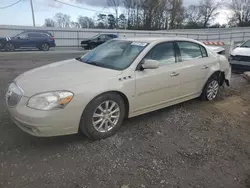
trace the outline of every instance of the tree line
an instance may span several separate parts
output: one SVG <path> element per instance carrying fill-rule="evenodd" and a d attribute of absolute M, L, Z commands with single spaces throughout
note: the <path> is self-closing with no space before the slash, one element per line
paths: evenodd
<path fill-rule="evenodd" d="M 224 0 L 198 0 L 196 4 L 185 7 L 182 0 L 108 0 L 107 5 L 114 10 L 114 14 L 98 14 L 96 19 L 85 16 L 79 16 L 77 21 L 72 21 L 69 15 L 61 13 L 58 13 L 52 18 L 45 19 L 45 26 L 50 27 L 58 27 L 65 28 L 69 27 L 74 28 L 89 28 L 112 29 L 123 29 L 146 30 L 155 30 L 178 29 L 184 28 L 191 29 L 207 28 L 212 27 L 212 28 L 229 27 L 243 27 L 250 26 L 250 0 L 228 0 L 227 2 Z M 228 19 L 228 23 L 223 25 L 213 22 L 219 14 L 219 10 L 223 8 L 231 11 L 231 15 Z M 123 9 L 122 13 L 119 12 Z"/>

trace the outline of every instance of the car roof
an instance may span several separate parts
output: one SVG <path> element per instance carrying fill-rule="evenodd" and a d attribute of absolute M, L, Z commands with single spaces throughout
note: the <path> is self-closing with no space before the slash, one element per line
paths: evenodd
<path fill-rule="evenodd" d="M 33 33 L 42 33 L 51 34 L 47 31 L 41 30 L 26 30 L 21 33 L 24 33 L 28 32 Z"/>
<path fill-rule="evenodd" d="M 174 37 L 127 37 L 129 38 L 125 37 L 123 38 L 119 38 L 114 40 L 123 40 L 127 41 L 142 42 L 150 43 L 157 42 L 175 41 L 186 41 L 199 43 L 199 42 L 193 39 L 188 38 Z"/>

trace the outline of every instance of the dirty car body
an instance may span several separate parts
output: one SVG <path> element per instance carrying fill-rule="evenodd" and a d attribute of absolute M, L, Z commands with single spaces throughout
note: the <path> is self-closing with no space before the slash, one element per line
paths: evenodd
<path fill-rule="evenodd" d="M 219 86 L 225 84 L 230 85 L 231 69 L 228 61 L 226 57 L 218 54 L 199 42 L 191 39 L 179 38 L 128 38 L 126 39 L 115 39 L 103 44 L 82 57 L 55 63 L 31 70 L 17 77 L 10 86 L 6 95 L 7 107 L 14 122 L 23 130 L 34 136 L 45 137 L 72 134 L 77 133 L 80 131 L 92 139 L 102 139 L 116 133 L 124 118 L 136 116 L 202 96 L 209 100 L 213 100 L 217 95 Z"/>

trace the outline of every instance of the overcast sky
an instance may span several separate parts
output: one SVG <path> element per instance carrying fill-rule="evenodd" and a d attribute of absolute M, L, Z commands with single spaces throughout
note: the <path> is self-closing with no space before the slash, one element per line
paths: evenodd
<path fill-rule="evenodd" d="M 36 25 L 41 27 L 44 23 L 44 19 L 49 18 L 53 18 L 54 15 L 59 12 L 70 15 L 72 20 L 76 21 L 78 16 L 81 15 L 85 16 L 94 17 L 103 11 L 106 12 L 114 13 L 112 9 L 107 7 L 107 0 L 59 0 L 65 2 L 89 9 L 92 9 L 96 11 L 91 11 L 60 4 L 60 3 L 56 2 L 53 0 L 33 0 L 35 15 L 36 21 Z M 0 9 L 0 25 L 25 25 L 32 26 L 32 21 L 30 4 L 30 0 L 23 0 L 23 1 L 9 8 L 5 9 Z M 215 22 L 218 22 L 222 24 L 227 22 L 227 18 L 229 13 L 227 10 L 220 10 L 220 14 Z M 0 8 L 12 4 L 18 0 L 0 0 Z M 184 0 L 184 5 L 187 6 L 191 4 L 195 4 L 196 0 Z M 82 3 L 80 4 L 76 3 L 77 1 Z"/>

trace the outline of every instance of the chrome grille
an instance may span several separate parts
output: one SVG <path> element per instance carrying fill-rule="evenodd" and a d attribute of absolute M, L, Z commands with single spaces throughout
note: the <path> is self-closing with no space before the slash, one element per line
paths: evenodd
<path fill-rule="evenodd" d="M 250 62 L 250 56 L 245 56 L 235 55 L 237 56 L 233 56 L 232 59 L 238 61 L 243 61 Z"/>
<path fill-rule="evenodd" d="M 20 101 L 23 95 L 23 92 L 16 84 L 12 83 L 9 88 L 6 94 L 6 99 L 7 105 L 13 107 L 17 105 Z"/>

